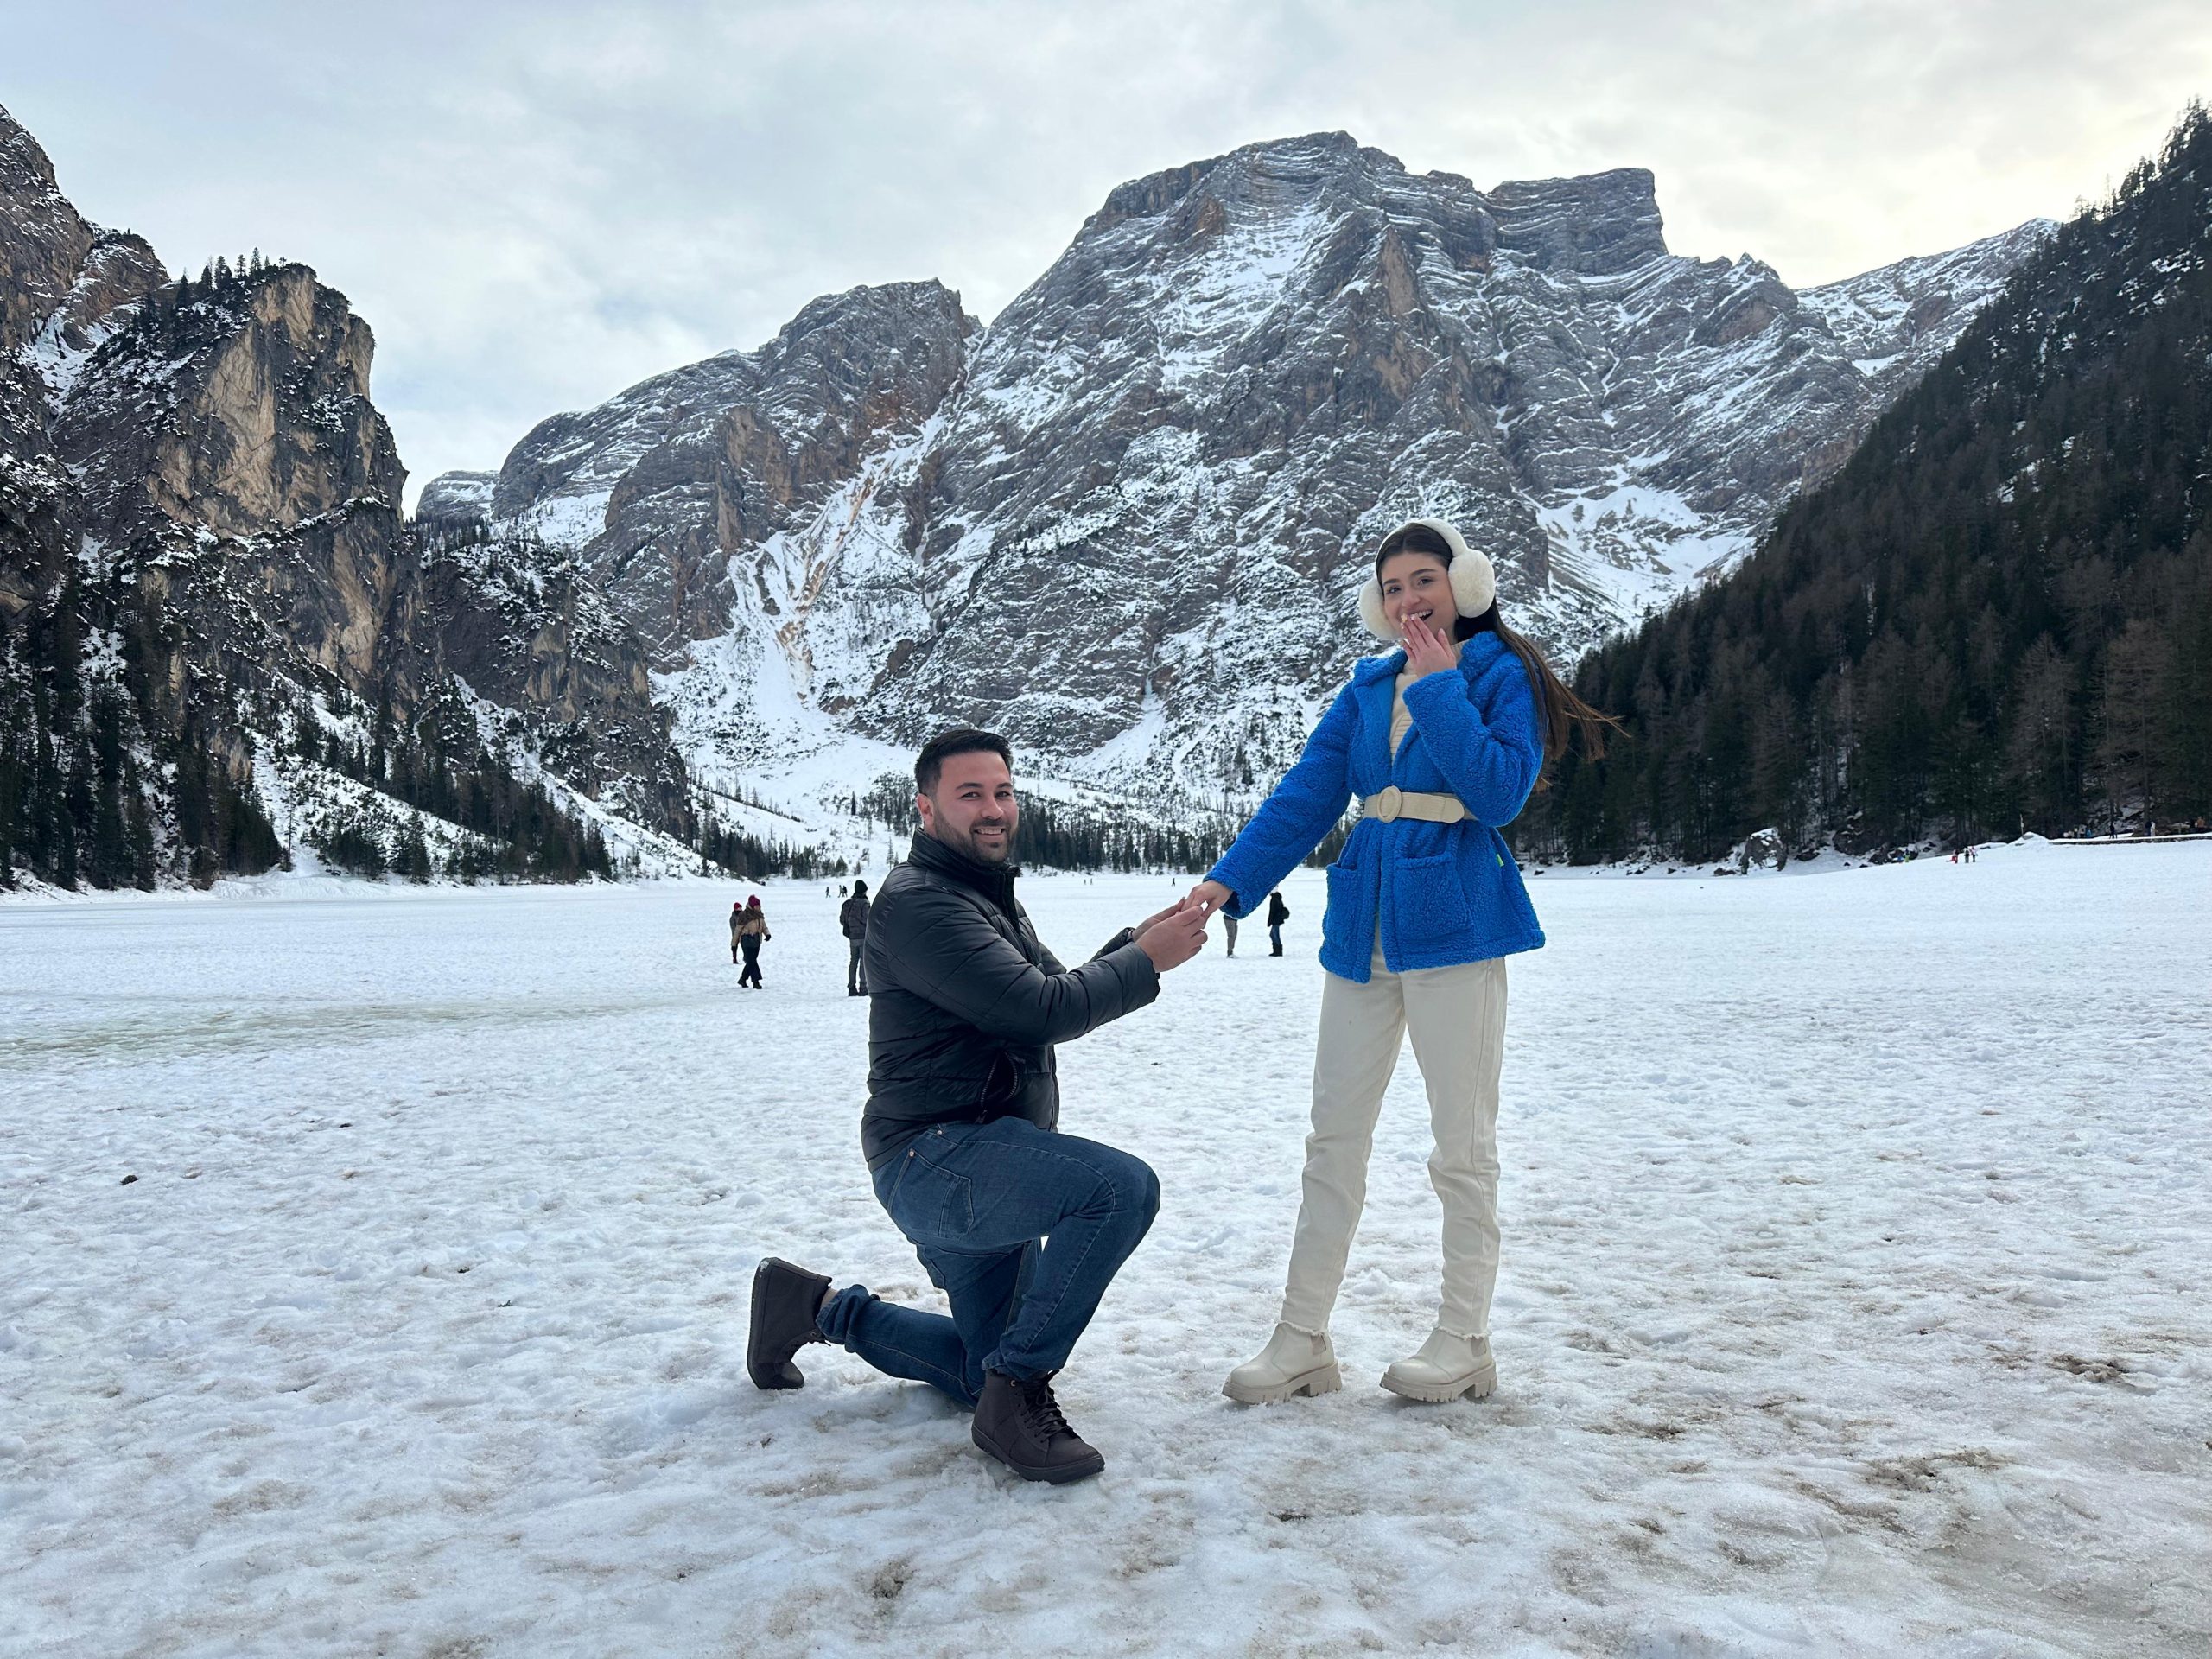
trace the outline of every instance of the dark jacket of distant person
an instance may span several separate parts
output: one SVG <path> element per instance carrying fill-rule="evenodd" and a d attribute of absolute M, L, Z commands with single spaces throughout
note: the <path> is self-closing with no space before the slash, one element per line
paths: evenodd
<path fill-rule="evenodd" d="M 867 935 L 872 903 L 863 887 L 858 887 L 839 909 L 838 917 L 841 931 L 849 940 L 864 940 Z"/>

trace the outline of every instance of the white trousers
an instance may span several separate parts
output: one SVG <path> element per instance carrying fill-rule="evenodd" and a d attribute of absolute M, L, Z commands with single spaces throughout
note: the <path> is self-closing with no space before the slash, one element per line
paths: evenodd
<path fill-rule="evenodd" d="M 1281 1319 L 1298 1331 L 1325 1332 L 1364 1200 L 1367 1170 L 1380 1105 L 1408 1032 L 1427 1088 L 1434 1141 L 1428 1172 L 1442 1207 L 1442 1289 L 1439 1326 L 1469 1339 L 1484 1337 L 1498 1262 L 1497 1116 L 1507 997 L 1505 963 L 1502 958 L 1393 974 L 1381 964 L 1379 950 L 1370 981 L 1363 985 L 1331 973 L 1325 977 L 1302 1195 Z"/>

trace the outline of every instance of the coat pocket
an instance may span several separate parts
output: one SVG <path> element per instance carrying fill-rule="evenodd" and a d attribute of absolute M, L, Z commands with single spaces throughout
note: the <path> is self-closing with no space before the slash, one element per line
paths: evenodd
<path fill-rule="evenodd" d="M 1325 871 L 1326 904 L 1322 925 L 1325 949 L 1363 949 L 1353 938 L 1359 929 L 1365 871 L 1357 866 L 1339 861 L 1328 866 Z M 1372 917 L 1368 918 L 1368 931 L 1372 935 Z"/>
<path fill-rule="evenodd" d="M 1411 951 L 1452 945 L 1468 938 L 1472 931 L 1472 910 L 1454 856 L 1449 854 L 1400 860 L 1395 871 L 1393 912 L 1401 948 Z"/>

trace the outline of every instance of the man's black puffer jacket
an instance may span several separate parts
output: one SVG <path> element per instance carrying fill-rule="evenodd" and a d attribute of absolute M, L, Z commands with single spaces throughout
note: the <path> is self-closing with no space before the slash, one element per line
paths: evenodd
<path fill-rule="evenodd" d="M 1088 963 L 1066 969 L 1040 942 L 1014 893 L 1014 869 L 979 863 L 923 832 L 915 836 L 907 861 L 891 873 L 874 898 L 864 957 L 871 997 L 869 1096 L 862 1124 L 863 1149 L 871 1169 L 880 1166 L 932 1124 L 1020 1116 L 1046 1128 L 1056 1127 L 1059 1101 L 1052 1044 L 1077 1037 L 1156 999 L 1158 971 L 1127 929 Z"/>

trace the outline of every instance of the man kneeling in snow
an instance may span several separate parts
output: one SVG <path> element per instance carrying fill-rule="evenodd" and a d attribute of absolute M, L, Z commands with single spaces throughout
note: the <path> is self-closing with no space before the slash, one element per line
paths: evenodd
<path fill-rule="evenodd" d="M 1066 1424 L 1051 1386 L 1116 1272 L 1148 1230 L 1160 1200 L 1154 1173 L 1130 1154 L 1058 1132 L 1058 1096 L 1053 1047 L 1154 1001 L 1161 973 L 1190 959 L 1204 943 L 1205 912 L 1180 902 L 1117 935 L 1090 961 L 1069 970 L 1043 946 L 1013 890 L 1017 871 L 1008 864 L 1018 816 L 1007 742 L 990 733 L 956 728 L 931 739 L 915 766 L 922 830 L 876 895 L 864 950 L 870 1003 L 870 1073 L 861 1140 L 877 1196 L 950 1303 L 950 1318 L 885 1303 L 857 1284 L 830 1294 L 830 1280 L 771 1257 L 754 1275 L 747 1366 L 760 1389 L 802 1387 L 793 1357 L 808 1342 L 837 1342 L 888 1375 L 929 1382 L 974 1413 L 974 1442 L 1027 1479 L 1062 1482 L 1098 1473 L 1104 1459 Z"/>

